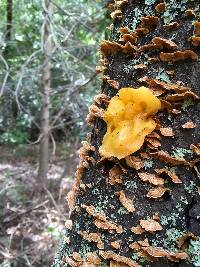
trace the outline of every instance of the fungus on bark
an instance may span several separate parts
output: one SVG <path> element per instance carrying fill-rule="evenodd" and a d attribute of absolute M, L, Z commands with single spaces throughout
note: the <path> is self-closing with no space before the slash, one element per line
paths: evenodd
<path fill-rule="evenodd" d="M 143 266 L 159 267 L 192 266 L 198 263 L 200 246 L 200 225 L 199 221 L 200 189 L 200 174 L 199 169 L 200 155 L 199 132 L 199 49 L 200 25 L 198 11 L 194 22 L 193 10 L 197 8 L 197 1 L 149 1 L 112 1 L 111 7 L 112 11 L 118 10 L 122 11 L 122 18 L 114 17 L 110 40 L 104 41 L 100 47 L 102 71 L 104 71 L 102 91 L 90 109 L 89 122 L 94 126 L 90 139 L 91 147 L 85 144 L 87 149 L 82 151 L 75 184 L 71 194 L 71 219 L 73 223 L 67 222 L 67 234 L 59 256 L 60 262 L 56 258 L 55 267 L 66 266 L 86 266 L 81 263 L 112 267 Z M 106 134 L 114 132 L 113 125 L 118 131 L 124 120 L 130 120 L 130 130 L 122 126 L 124 140 L 123 149 L 118 149 L 121 140 L 108 135 L 107 147 L 102 148 L 104 144 Z M 139 143 L 137 133 L 136 116 L 142 126 L 143 137 Z M 96 262 L 88 262 L 88 253 L 94 253 Z M 134 105 L 134 111 L 129 101 L 133 97 L 138 101 L 130 101 Z M 150 121 L 151 127 L 146 130 L 147 121 Z M 131 147 L 132 142 L 136 142 L 138 146 Z M 124 94 L 120 100 L 121 90 L 124 90 Z M 144 84 L 148 88 L 140 90 Z M 130 132 L 131 138 L 126 138 Z M 148 115 L 143 113 L 151 111 Z"/>
<path fill-rule="evenodd" d="M 155 129 L 156 125 L 155 121 L 151 118 L 161 107 L 160 101 L 152 94 L 150 90 L 144 87 L 138 89 L 128 88 L 123 88 L 119 90 L 117 96 L 115 96 L 111 99 L 107 109 L 104 114 L 103 118 L 107 124 L 107 131 L 103 139 L 102 145 L 99 150 L 101 155 L 108 158 L 113 156 L 119 159 L 124 158 L 129 155 L 140 149 L 143 144 L 145 136 L 149 134 Z"/>

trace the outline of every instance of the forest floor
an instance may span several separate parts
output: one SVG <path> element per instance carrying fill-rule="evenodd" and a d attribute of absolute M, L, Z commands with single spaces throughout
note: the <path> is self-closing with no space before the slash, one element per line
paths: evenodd
<path fill-rule="evenodd" d="M 77 148 L 68 150 L 63 146 L 58 148 L 59 154 L 57 154 L 51 159 L 48 177 L 48 188 L 40 193 L 35 189 L 37 184 L 37 147 L 20 148 L 0 147 L 0 267 L 22 267 L 26 266 L 43 267 L 47 267 L 51 266 L 52 261 L 61 239 L 62 231 L 65 221 L 68 216 L 68 210 L 66 198 L 66 194 L 70 189 L 73 182 L 73 175 L 78 161 Z M 66 167 L 67 167 L 64 177 L 60 179 Z"/>

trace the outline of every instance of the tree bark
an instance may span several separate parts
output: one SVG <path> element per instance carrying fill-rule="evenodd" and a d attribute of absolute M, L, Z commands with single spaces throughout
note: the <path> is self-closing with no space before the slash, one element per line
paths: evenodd
<path fill-rule="evenodd" d="M 6 9 L 6 14 L 7 20 L 5 36 L 5 40 L 6 46 L 5 45 L 4 53 L 3 53 L 6 59 L 9 55 L 10 46 L 10 42 L 12 37 L 13 19 L 13 1 L 11 0 L 7 0 Z"/>
<path fill-rule="evenodd" d="M 5 48 L 3 52 L 3 56 L 4 54 L 6 61 L 9 53 L 10 42 L 12 38 L 13 19 L 13 4 L 12 0 L 7 0 L 6 7 L 6 24 L 5 41 Z"/>
<path fill-rule="evenodd" d="M 5 40 L 8 41 L 12 40 L 11 39 L 12 29 L 12 16 L 13 18 L 12 14 L 13 14 L 12 10 L 13 4 L 12 0 L 7 0 L 7 28 L 5 36 Z"/>
<path fill-rule="evenodd" d="M 102 118 L 95 119 L 89 145 L 85 143 L 80 155 L 81 160 L 77 170 L 75 186 L 68 197 L 72 209 L 70 219 L 66 224 L 64 238 L 54 262 L 54 266 L 157 266 L 161 267 L 190 266 L 200 266 L 200 212 L 199 179 L 200 175 L 198 169 L 200 152 L 199 147 L 200 114 L 199 107 L 199 82 L 200 76 L 199 47 L 200 43 L 194 43 L 199 39 L 190 36 L 199 37 L 200 32 L 197 21 L 200 19 L 197 13 L 199 6 L 198 1 L 188 1 L 168 0 L 164 2 L 151 0 L 129 0 L 127 4 L 119 7 L 124 15 L 121 19 L 113 14 L 115 18 L 110 41 L 101 45 L 101 51 L 107 63 L 105 74 L 111 78 L 105 77 L 102 87 L 102 93 L 110 98 L 117 94 L 117 89 L 111 86 L 119 84 L 119 88 L 128 87 L 138 88 L 142 86 L 148 87 L 162 102 L 162 110 L 156 114 L 157 128 L 150 137 L 146 138 L 142 148 L 133 154 L 130 162 L 126 159 L 102 158 L 98 151 L 107 128 Z M 94 113 L 89 116 L 90 122 L 93 115 L 101 117 L 102 109 L 106 109 L 106 102 L 102 101 Z M 154 195 L 150 197 L 153 189 L 163 189 L 164 187 L 168 190 L 162 196 Z M 115 172 L 114 178 L 119 181 L 112 184 L 111 179 L 113 167 L 121 171 L 121 176 Z M 157 181 L 141 179 L 142 173 L 146 177 L 150 174 L 157 178 Z M 126 207 L 131 201 L 134 205 L 135 211 L 129 212 Z M 128 36 L 119 33 L 120 26 L 124 28 L 121 32 L 127 30 L 123 27 L 128 27 Z M 90 262 L 88 253 L 96 253 L 99 259 L 93 258 Z M 118 197 L 120 191 L 125 195 L 124 201 Z M 158 180 L 165 183 L 158 187 Z M 153 231 L 149 224 L 158 229 Z M 116 6 L 120 1 L 114 1 Z M 98 98 L 103 100 L 102 96 Z"/>
<path fill-rule="evenodd" d="M 44 11 L 45 15 L 44 16 L 44 20 L 42 36 L 43 44 L 44 62 L 43 66 L 42 85 L 41 93 L 42 97 L 41 121 L 40 125 L 41 129 L 41 134 L 39 154 L 39 162 L 38 177 L 40 182 L 46 184 L 47 182 L 47 177 L 49 158 L 49 109 L 50 101 L 51 79 L 51 65 L 52 43 L 52 37 L 51 24 L 53 13 L 53 3 L 49 0 L 45 0 L 44 3 L 45 8 Z"/>

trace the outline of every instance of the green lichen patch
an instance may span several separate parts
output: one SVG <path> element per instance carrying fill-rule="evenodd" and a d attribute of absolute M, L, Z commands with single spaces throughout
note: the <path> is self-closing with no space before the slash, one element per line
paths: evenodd
<path fill-rule="evenodd" d="M 167 5 L 166 6 L 166 10 L 163 15 L 164 23 L 167 24 L 172 23 L 170 22 L 175 21 L 178 15 L 180 16 L 181 12 L 183 14 L 186 9 L 186 5 L 185 4 L 189 1 L 187 0 L 179 1 L 169 0 L 171 1 L 166 1 Z"/>
<path fill-rule="evenodd" d="M 131 190 L 137 189 L 138 186 L 137 185 L 136 181 L 126 181 L 128 182 L 124 182 L 126 183 L 124 184 L 126 188 L 126 189 Z"/>
<path fill-rule="evenodd" d="M 136 27 L 141 21 L 140 18 L 141 20 L 142 15 L 144 15 L 142 11 L 142 10 L 137 7 L 135 7 L 126 17 L 123 22 L 122 26 L 127 26 L 127 24 L 130 30 L 134 30 Z"/>
<path fill-rule="evenodd" d="M 180 147 L 172 147 L 172 151 L 171 153 L 173 157 L 178 158 L 183 158 L 187 156 L 192 156 L 193 154 L 193 152 L 189 149 L 184 148 Z"/>
<path fill-rule="evenodd" d="M 188 253 L 190 262 L 191 262 L 195 265 L 193 266 L 200 266 L 200 239 L 196 240 L 190 240 L 190 243 L 188 247 L 187 252 Z"/>
<path fill-rule="evenodd" d="M 178 238 L 182 236 L 185 232 L 175 228 L 171 228 L 166 231 L 166 236 L 163 243 L 164 247 L 170 249 L 170 250 L 175 252 L 178 251 L 177 243 L 176 243 Z"/>
<path fill-rule="evenodd" d="M 133 254 L 132 252 L 131 259 L 139 263 L 147 263 L 149 261 L 146 257 L 142 256 L 141 256 L 136 252 L 134 252 Z M 146 264 L 145 266 L 147 266 Z"/>
<path fill-rule="evenodd" d="M 168 215 L 161 215 L 160 220 L 161 225 L 165 226 L 167 225 L 176 226 L 177 222 L 177 220 L 180 220 L 180 214 L 175 212 L 173 212 Z"/>
<path fill-rule="evenodd" d="M 122 207 L 120 207 L 117 212 L 120 216 L 121 215 L 128 214 L 129 213 L 126 208 Z"/>
<path fill-rule="evenodd" d="M 160 234 L 156 234 L 156 237 L 151 240 L 151 245 L 154 247 L 163 247 L 163 248 L 173 252 L 177 252 L 179 250 L 177 246 L 177 239 L 182 236 L 185 232 L 178 229 L 174 227 L 169 229 L 168 229 L 164 235 L 164 236 L 161 237 Z"/>
<path fill-rule="evenodd" d="M 197 187 L 195 182 L 193 181 L 189 181 L 189 183 L 184 185 L 185 190 L 190 194 L 191 194 L 196 191 Z"/>
<path fill-rule="evenodd" d="M 149 159 L 147 159 L 143 161 L 144 166 L 145 170 L 153 167 L 154 163 L 153 160 Z"/>
<path fill-rule="evenodd" d="M 160 68 L 157 74 L 156 79 L 167 83 L 171 83 L 169 75 L 167 74 L 165 70 L 161 68 L 161 70 Z"/>
<path fill-rule="evenodd" d="M 145 5 L 152 5 L 156 3 L 158 1 L 156 0 L 145 0 Z"/>
<path fill-rule="evenodd" d="M 78 252 L 79 253 L 81 257 L 85 257 L 86 254 L 90 252 L 93 252 L 93 250 L 90 243 L 84 240 L 83 240 L 80 246 L 80 248 Z"/>
<path fill-rule="evenodd" d="M 192 100 L 194 99 L 189 98 L 189 99 L 184 100 L 183 104 L 181 106 L 182 110 L 185 111 L 186 111 L 189 106 L 192 106 L 196 103 Z"/>

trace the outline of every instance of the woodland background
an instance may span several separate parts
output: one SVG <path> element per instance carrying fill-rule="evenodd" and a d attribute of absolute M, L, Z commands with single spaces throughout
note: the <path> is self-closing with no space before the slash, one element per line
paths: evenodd
<path fill-rule="evenodd" d="M 72 0 L 68 1 L 58 0 L 0 0 L 0 263 L 0 267 L 23 266 L 50 266 L 55 252 L 59 243 L 67 213 L 66 195 L 73 182 L 74 174 L 78 159 L 77 151 L 80 146 L 80 142 L 85 139 L 87 128 L 85 121 L 89 106 L 93 97 L 100 88 L 100 83 L 95 70 L 98 60 L 98 43 L 108 35 L 106 27 L 109 23 L 109 17 L 104 9 L 105 3 L 100 0 Z M 46 163 L 42 159 L 46 158 Z"/>

